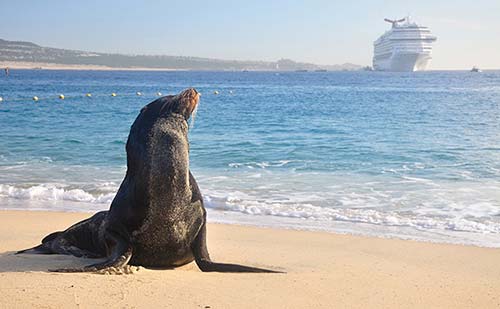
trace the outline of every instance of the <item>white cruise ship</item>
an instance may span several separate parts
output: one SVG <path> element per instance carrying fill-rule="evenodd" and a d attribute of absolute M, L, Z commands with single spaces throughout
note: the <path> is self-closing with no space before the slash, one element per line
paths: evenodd
<path fill-rule="evenodd" d="M 374 42 L 374 46 L 373 69 L 381 71 L 395 71 L 404 72 L 421 71 L 425 70 L 431 59 L 432 47 L 432 43 L 436 41 L 436 37 L 431 34 L 429 28 L 421 26 L 411 21 L 409 17 L 398 20 L 393 20 L 385 19 L 385 21 L 392 24 L 392 28 L 386 32 Z"/>

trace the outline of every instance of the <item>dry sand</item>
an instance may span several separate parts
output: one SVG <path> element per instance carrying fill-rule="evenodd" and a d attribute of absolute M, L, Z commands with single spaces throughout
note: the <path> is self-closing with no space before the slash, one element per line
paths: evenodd
<path fill-rule="evenodd" d="M 88 217 L 89 214 L 24 211 L 0 211 L 0 308 L 94 308 L 98 307 L 117 308 L 340 308 L 418 307 L 423 308 L 485 308 L 500 307 L 500 250 L 467 246 L 436 244 L 399 240 L 349 236 L 315 232 L 270 229 L 213 224 L 209 225 L 209 249 L 214 260 L 285 270 L 287 274 L 232 274 L 200 272 L 194 263 L 176 269 L 166 270 L 141 269 L 133 275 L 71 274 L 49 273 L 46 269 L 82 265 L 93 261 L 58 255 L 13 255 L 14 251 L 35 245 L 49 232 L 65 228 L 78 220 Z"/>

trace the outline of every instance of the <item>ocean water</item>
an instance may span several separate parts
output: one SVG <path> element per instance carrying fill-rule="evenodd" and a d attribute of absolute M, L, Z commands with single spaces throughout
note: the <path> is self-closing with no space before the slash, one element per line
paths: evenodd
<path fill-rule="evenodd" d="M 155 99 L 157 92 L 172 94 L 188 87 L 196 87 L 202 94 L 197 116 L 190 132 L 191 152 L 190 165 L 204 195 L 209 221 L 357 234 L 500 247 L 500 72 L 469 73 L 463 72 L 384 73 L 374 72 L 283 73 L 257 72 L 126 72 L 11 70 L 10 77 L 0 76 L 0 190 L 0 209 L 95 211 L 108 208 L 126 170 L 125 144 L 130 126 L 142 106 Z M 65 101 L 57 98 L 59 93 L 66 95 Z M 30 99 L 36 95 L 41 99 L 36 102 Z M 90 99 L 84 93 L 93 93 Z"/>

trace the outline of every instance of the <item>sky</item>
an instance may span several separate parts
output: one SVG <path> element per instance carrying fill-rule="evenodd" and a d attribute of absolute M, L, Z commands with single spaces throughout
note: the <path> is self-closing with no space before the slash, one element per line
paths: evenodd
<path fill-rule="evenodd" d="M 429 27 L 438 40 L 434 45 L 431 69 L 470 69 L 473 65 L 485 69 L 500 69 L 500 0 L 466 0 L 372 1 L 367 0 L 335 1 L 310 0 L 306 1 L 255 0 L 241 1 L 218 0 L 204 1 L 149 1 L 113 0 L 103 1 L 15 0 L 0 0 L 0 39 L 30 41 L 43 46 L 91 51 L 133 54 L 153 54 L 206 57 L 222 59 L 275 61 L 282 58 L 319 64 L 339 64 L 348 62 L 363 65 L 370 65 L 373 52 L 373 41 L 391 26 L 383 21 L 384 18 L 400 18 L 410 14 L 415 22 Z"/>

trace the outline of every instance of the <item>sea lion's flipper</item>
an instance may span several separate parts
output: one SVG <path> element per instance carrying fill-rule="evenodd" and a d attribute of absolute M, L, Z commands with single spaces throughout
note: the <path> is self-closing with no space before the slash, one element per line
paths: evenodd
<path fill-rule="evenodd" d="M 120 269 L 126 266 L 132 256 L 132 251 L 130 247 L 127 251 L 113 259 L 110 259 L 101 263 L 92 264 L 81 268 L 71 268 L 53 269 L 49 269 L 50 272 L 75 273 L 80 272 L 98 272 L 103 271 L 107 269 Z"/>
<path fill-rule="evenodd" d="M 72 255 L 76 257 L 93 258 L 99 258 L 104 256 L 97 253 L 84 249 L 78 248 L 78 242 L 72 241 L 68 240 L 68 235 L 64 234 L 64 232 L 56 232 L 47 236 L 42 240 L 42 244 L 32 248 L 23 250 L 16 252 L 16 254 L 55 254 Z"/>
<path fill-rule="evenodd" d="M 57 252 L 55 253 L 61 254 L 70 255 L 81 258 L 101 258 L 102 256 L 93 252 L 83 249 L 77 247 L 72 245 L 59 245 L 57 248 Z"/>
<path fill-rule="evenodd" d="M 129 242 L 123 238 L 116 234 L 108 232 L 106 239 L 110 245 L 111 251 L 106 261 L 99 263 L 93 264 L 79 268 L 73 268 L 53 269 L 48 271 L 53 272 L 63 272 L 67 273 L 82 272 L 97 272 L 112 268 L 117 269 L 124 268 L 130 260 L 132 256 L 132 248 Z"/>
<path fill-rule="evenodd" d="M 48 242 L 52 241 L 64 232 L 58 231 L 60 232 L 54 232 L 50 234 L 43 238 L 42 243 L 40 245 L 30 248 L 18 251 L 14 254 L 58 254 L 58 252 L 55 252 L 48 243 Z"/>
<path fill-rule="evenodd" d="M 41 244 L 37 246 L 32 248 L 21 250 L 16 252 L 15 254 L 58 254 L 43 244 Z"/>
<path fill-rule="evenodd" d="M 192 249 L 195 259 L 196 263 L 200 269 L 204 272 L 221 272 L 244 273 L 283 273 L 283 272 L 253 267 L 234 264 L 218 263 L 211 261 L 208 251 L 206 243 L 206 224 L 204 223 L 199 232 L 195 240 L 192 245 Z"/>
<path fill-rule="evenodd" d="M 42 244 L 53 240 L 64 233 L 63 231 L 57 231 L 59 232 L 54 232 L 44 237 L 41 242 L 42 242 Z"/>

